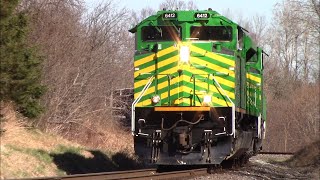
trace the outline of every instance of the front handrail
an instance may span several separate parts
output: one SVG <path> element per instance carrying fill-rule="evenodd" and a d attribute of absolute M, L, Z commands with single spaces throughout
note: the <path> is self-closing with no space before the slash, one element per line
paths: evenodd
<path fill-rule="evenodd" d="M 137 100 L 136 98 L 132 104 L 132 108 L 131 106 L 132 112 L 131 123 L 131 127 L 132 135 L 136 135 L 134 134 L 135 130 L 135 109 L 136 105 L 141 99 L 145 93 L 152 83 L 154 79 L 154 76 L 151 76 L 149 80 L 142 90 L 137 98 Z"/>
<path fill-rule="evenodd" d="M 226 97 L 227 97 L 228 101 L 230 101 L 230 102 L 232 105 L 232 133 L 230 134 L 229 135 L 234 137 L 235 139 L 235 105 L 231 99 L 224 90 L 216 79 L 213 77 L 214 82 L 215 82 L 223 93 L 222 95 Z M 218 91 L 220 92 L 219 89 Z"/>

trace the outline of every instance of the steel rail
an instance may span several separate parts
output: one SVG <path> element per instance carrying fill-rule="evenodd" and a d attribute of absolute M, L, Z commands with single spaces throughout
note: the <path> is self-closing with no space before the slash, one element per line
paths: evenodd
<path fill-rule="evenodd" d="M 296 153 L 292 152 L 272 152 L 262 151 L 257 154 L 265 154 L 280 155 L 293 155 Z"/>
<path fill-rule="evenodd" d="M 208 174 L 208 169 L 206 168 L 202 168 L 200 169 L 195 169 L 189 170 L 177 171 L 169 172 L 157 173 L 152 175 L 148 175 L 132 178 L 126 178 L 124 179 L 137 180 L 141 180 L 150 179 L 154 180 L 169 179 L 174 179 L 181 178 L 192 177 L 204 175 Z"/>
<path fill-rule="evenodd" d="M 64 176 L 56 177 L 46 177 L 34 178 L 22 179 L 25 180 L 97 180 L 101 179 L 108 180 L 122 179 L 127 178 L 125 179 L 136 177 L 150 175 L 155 174 L 157 169 L 142 169 L 138 170 L 121 171 L 107 172 L 98 173 L 78 174 Z"/>
<path fill-rule="evenodd" d="M 179 171 L 167 172 L 158 173 L 157 174 L 156 169 L 146 169 L 136 170 L 124 171 L 120 171 L 101 173 L 80 174 L 72 175 L 57 177 L 46 177 L 36 178 L 22 179 L 25 180 L 119 180 L 123 179 L 134 180 L 138 180 L 151 179 L 155 180 L 179 178 L 204 175 L 208 173 L 207 168 L 202 168 L 200 169 L 196 169 Z"/>

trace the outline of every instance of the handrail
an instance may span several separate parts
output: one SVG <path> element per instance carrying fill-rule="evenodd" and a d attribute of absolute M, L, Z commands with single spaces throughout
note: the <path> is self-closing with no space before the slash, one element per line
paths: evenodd
<path fill-rule="evenodd" d="M 132 130 L 131 128 L 132 134 L 132 135 L 136 135 L 134 134 L 135 130 L 135 109 L 136 105 L 141 99 L 145 93 L 148 88 L 149 88 L 152 83 L 154 79 L 154 76 L 151 76 L 148 82 L 144 87 L 137 98 L 137 100 L 136 98 L 132 104 L 132 108 L 131 106 L 132 111 L 131 124 Z"/>
<path fill-rule="evenodd" d="M 231 102 L 232 106 L 232 133 L 230 134 L 229 135 L 234 137 L 235 139 L 235 105 L 231 99 L 224 90 L 216 79 L 213 77 L 214 82 L 215 82 L 222 91 L 223 92 L 222 96 L 224 93 L 224 97 L 225 95 L 230 102 Z M 219 89 L 218 91 L 220 92 Z"/>

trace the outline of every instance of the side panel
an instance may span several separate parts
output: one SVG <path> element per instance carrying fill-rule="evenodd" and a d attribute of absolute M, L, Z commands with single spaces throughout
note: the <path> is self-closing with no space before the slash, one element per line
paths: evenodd
<path fill-rule="evenodd" d="M 261 83 L 261 75 L 259 74 L 248 72 L 246 76 L 247 76 L 247 85 L 246 83 L 247 88 L 246 92 L 247 98 L 247 110 L 248 114 L 258 116 L 262 113 L 262 101 L 261 90 L 262 92 Z"/>
<path fill-rule="evenodd" d="M 245 61 L 241 56 L 241 54 L 240 53 L 237 57 L 236 66 L 236 98 L 237 96 L 236 103 L 236 107 L 239 107 L 246 110 L 247 108 L 247 97 L 245 91 L 246 93 L 246 86 L 247 79 L 245 65 Z"/>

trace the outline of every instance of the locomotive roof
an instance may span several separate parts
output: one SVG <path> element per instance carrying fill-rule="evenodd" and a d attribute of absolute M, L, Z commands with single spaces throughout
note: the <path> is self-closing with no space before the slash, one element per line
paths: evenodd
<path fill-rule="evenodd" d="M 134 33 L 136 32 L 138 27 L 146 22 L 151 21 L 156 21 L 158 20 L 163 21 L 165 20 L 183 22 L 193 22 L 199 20 L 209 20 L 210 18 L 217 17 L 221 18 L 221 19 L 229 24 L 237 24 L 235 23 L 224 16 L 220 15 L 218 12 L 214 11 L 210 8 L 207 10 L 168 10 L 158 11 L 156 15 L 152 15 L 143 20 L 138 24 L 136 26 L 129 30 L 129 32 Z M 206 14 L 209 16 L 205 18 L 201 17 L 197 18 L 196 15 L 197 15 L 201 16 Z M 166 18 L 165 15 L 169 15 Z M 175 17 L 171 17 L 170 14 L 173 16 Z"/>

